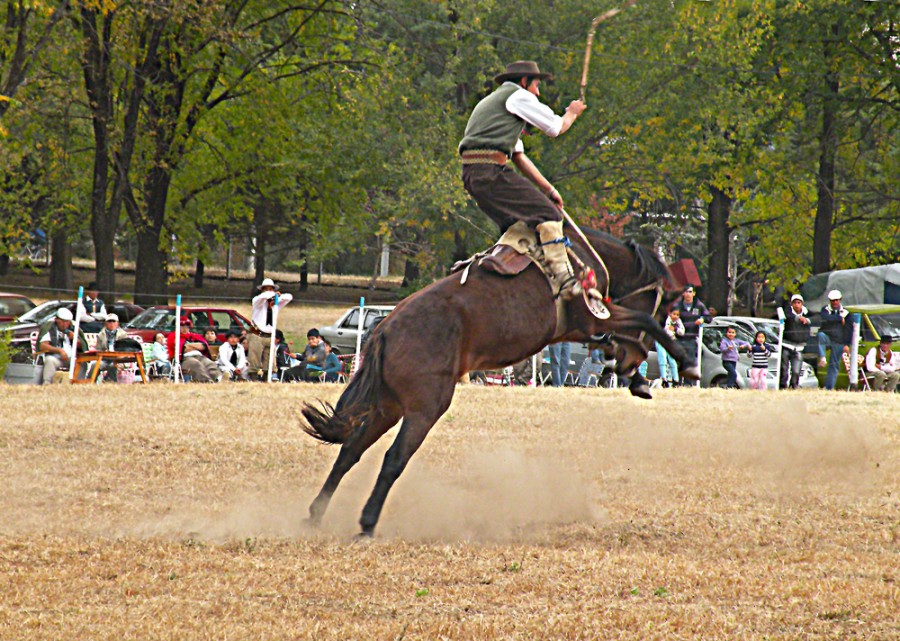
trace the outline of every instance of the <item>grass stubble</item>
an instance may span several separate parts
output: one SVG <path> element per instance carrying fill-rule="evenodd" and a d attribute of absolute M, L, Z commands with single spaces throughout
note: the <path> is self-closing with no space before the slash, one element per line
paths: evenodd
<path fill-rule="evenodd" d="M 154 385 L 32 388 L 0 385 L 0 639 L 900 639 L 900 395 L 806 392 L 787 394 L 678 389 L 658 391 L 653 402 L 637 401 L 624 391 L 463 386 L 389 496 L 375 541 L 355 544 L 356 521 L 396 428 L 371 449 L 343 482 L 319 531 L 304 527 L 306 511 L 338 452 L 306 437 L 297 426 L 302 401 L 337 401 L 338 385 Z"/>

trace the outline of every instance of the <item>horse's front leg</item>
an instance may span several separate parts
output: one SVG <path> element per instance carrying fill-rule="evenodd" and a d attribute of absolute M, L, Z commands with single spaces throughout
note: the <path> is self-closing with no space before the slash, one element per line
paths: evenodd
<path fill-rule="evenodd" d="M 610 318 L 602 322 L 603 331 L 621 332 L 628 330 L 636 330 L 645 332 L 670 353 L 679 365 L 679 373 L 682 377 L 693 380 L 699 380 L 700 373 L 693 354 L 689 354 L 672 339 L 655 319 L 648 314 L 616 305 L 609 304 L 611 314 Z"/>

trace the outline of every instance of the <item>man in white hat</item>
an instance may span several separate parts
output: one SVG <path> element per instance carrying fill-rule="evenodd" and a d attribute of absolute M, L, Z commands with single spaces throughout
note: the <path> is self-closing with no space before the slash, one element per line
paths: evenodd
<path fill-rule="evenodd" d="M 275 311 L 274 299 L 280 288 L 269 278 L 265 278 L 257 288 L 261 293 L 252 299 L 251 326 L 248 336 L 248 352 L 247 357 L 249 370 L 259 376 L 261 372 L 268 369 L 269 354 L 272 333 L 275 329 L 274 321 Z M 288 293 L 279 293 L 278 312 L 292 300 L 292 295 Z"/>
<path fill-rule="evenodd" d="M 834 390 L 843 352 L 849 353 L 852 339 L 852 320 L 848 319 L 849 313 L 842 305 L 842 293 L 838 290 L 831 290 L 828 294 L 829 304 L 823 307 L 820 313 L 822 321 L 817 337 L 820 368 L 827 366 L 827 370 L 825 378 L 825 389 Z M 829 358 L 826 362 L 826 349 L 830 350 Z"/>
<path fill-rule="evenodd" d="M 780 389 L 798 389 L 802 363 L 802 353 L 810 335 L 810 321 L 808 317 L 809 313 L 800 294 L 793 294 L 785 310 L 785 321 L 782 345 L 782 352 L 780 378 Z"/>
<path fill-rule="evenodd" d="M 57 310 L 55 317 L 42 325 L 38 333 L 38 352 L 43 354 L 43 368 L 39 377 L 35 382 L 39 384 L 47 384 L 52 382 L 57 371 L 68 369 L 70 360 L 73 356 L 74 332 L 72 328 L 73 316 L 69 309 L 62 307 Z M 78 341 L 78 351 L 83 352 L 88 350 L 87 341 L 82 330 L 79 328 Z"/>
<path fill-rule="evenodd" d="M 556 137 L 568 130 L 585 108 L 585 103 L 577 99 L 571 102 L 561 117 L 539 101 L 541 80 L 553 78 L 550 74 L 542 73 L 534 61 L 517 61 L 508 65 L 505 71 L 494 79 L 500 86 L 475 106 L 458 147 L 463 167 L 462 174 L 464 186 L 479 206 L 499 227 L 502 234 L 515 223 L 521 221 L 537 231 L 554 287 L 560 296 L 567 299 L 577 294 L 580 287 L 568 259 L 562 219 L 563 198 L 524 153 L 524 147 L 520 138 L 526 126 L 531 125 L 550 137 Z M 517 167 L 519 174 L 508 167 L 509 159 Z"/>

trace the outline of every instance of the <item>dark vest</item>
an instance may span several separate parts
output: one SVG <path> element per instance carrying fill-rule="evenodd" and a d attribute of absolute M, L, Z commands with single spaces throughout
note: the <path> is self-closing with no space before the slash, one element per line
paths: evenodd
<path fill-rule="evenodd" d="M 520 86 L 510 83 L 505 83 L 477 104 L 471 115 L 466 127 L 464 136 L 458 147 L 460 152 L 471 150 L 496 150 L 511 156 L 526 122 L 506 109 L 506 101 L 515 91 L 523 90 Z"/>

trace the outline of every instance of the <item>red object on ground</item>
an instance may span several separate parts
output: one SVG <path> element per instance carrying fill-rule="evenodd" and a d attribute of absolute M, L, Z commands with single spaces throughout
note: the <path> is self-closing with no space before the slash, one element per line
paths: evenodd
<path fill-rule="evenodd" d="M 693 259 L 681 259 L 669 264 L 669 269 L 683 288 L 689 284 L 698 287 L 703 286 L 695 265 Z"/>

